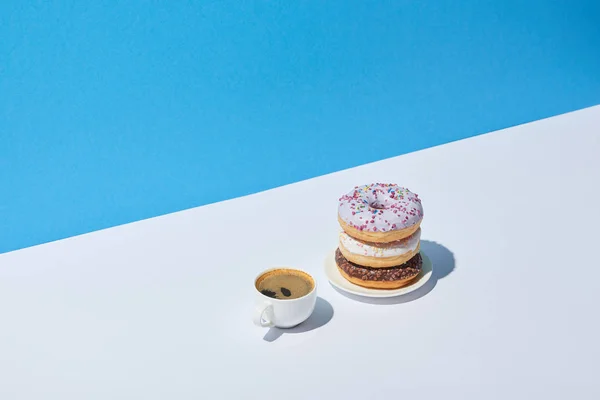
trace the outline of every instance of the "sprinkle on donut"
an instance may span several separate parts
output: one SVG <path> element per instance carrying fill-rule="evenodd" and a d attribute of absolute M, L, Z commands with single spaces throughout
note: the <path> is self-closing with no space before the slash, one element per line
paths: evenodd
<path fill-rule="evenodd" d="M 340 198 L 338 210 L 339 216 L 344 222 L 360 231 L 379 232 L 388 232 L 407 228 L 419 223 L 423 217 L 423 208 L 417 194 L 395 184 L 374 183 L 369 185 L 358 186 Z"/>

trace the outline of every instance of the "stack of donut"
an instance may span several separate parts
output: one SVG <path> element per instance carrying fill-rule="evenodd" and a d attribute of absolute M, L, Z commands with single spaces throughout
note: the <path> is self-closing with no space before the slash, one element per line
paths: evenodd
<path fill-rule="evenodd" d="M 343 277 L 353 283 L 364 287 L 378 289 L 396 289 L 408 284 L 419 275 L 422 267 L 422 259 L 420 253 L 420 226 L 423 216 L 421 201 L 418 196 L 407 189 L 394 184 L 373 183 L 375 184 L 359 186 L 339 199 L 338 220 L 343 230 L 339 235 L 339 245 L 335 255 L 336 264 Z"/>

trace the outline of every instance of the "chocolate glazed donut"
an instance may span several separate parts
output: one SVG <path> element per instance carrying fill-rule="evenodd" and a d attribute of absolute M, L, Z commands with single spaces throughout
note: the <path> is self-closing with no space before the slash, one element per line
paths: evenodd
<path fill-rule="evenodd" d="M 418 276 L 422 268 L 422 258 L 420 253 L 417 254 L 404 264 L 398 266 L 386 268 L 373 268 L 361 266 L 351 262 L 346 259 L 338 248 L 335 254 L 335 261 L 340 272 L 345 279 L 355 284 L 363 287 L 379 289 L 396 289 L 405 286 Z"/>

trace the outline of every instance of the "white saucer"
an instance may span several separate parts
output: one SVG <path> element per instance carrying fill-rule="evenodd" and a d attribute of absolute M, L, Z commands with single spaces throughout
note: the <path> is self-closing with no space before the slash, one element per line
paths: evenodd
<path fill-rule="evenodd" d="M 409 285 L 396 289 L 391 290 L 381 289 L 370 289 L 356 285 L 348 281 L 340 274 L 335 261 L 335 252 L 331 253 L 326 259 L 324 269 L 329 282 L 334 286 L 339 289 L 349 293 L 361 296 L 379 298 L 400 296 L 414 291 L 423 286 L 432 276 L 432 261 L 421 251 L 420 253 L 423 259 L 422 270 L 418 276 Z"/>

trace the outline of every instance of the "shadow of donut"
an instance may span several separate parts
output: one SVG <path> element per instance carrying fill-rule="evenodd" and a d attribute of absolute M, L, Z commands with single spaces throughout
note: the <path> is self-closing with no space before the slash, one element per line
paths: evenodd
<path fill-rule="evenodd" d="M 345 292 L 332 285 L 336 291 L 346 297 L 359 302 L 370 304 L 391 305 L 408 303 L 420 299 L 432 291 L 437 284 L 438 280 L 442 279 L 449 275 L 455 268 L 455 258 L 453 253 L 448 248 L 436 242 L 424 240 L 421 241 L 421 251 L 427 255 L 432 263 L 432 275 L 425 285 L 414 291 L 400 296 L 385 298 L 374 298 L 356 295 Z"/>
<path fill-rule="evenodd" d="M 321 297 L 317 297 L 314 311 L 308 319 L 296 327 L 286 329 L 276 328 L 277 327 L 270 328 L 262 339 L 268 342 L 272 342 L 276 340 L 284 334 L 299 334 L 317 329 L 327 324 L 333 318 L 334 312 L 333 308 L 329 302 Z"/>

